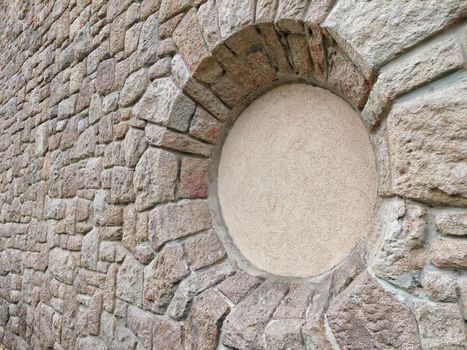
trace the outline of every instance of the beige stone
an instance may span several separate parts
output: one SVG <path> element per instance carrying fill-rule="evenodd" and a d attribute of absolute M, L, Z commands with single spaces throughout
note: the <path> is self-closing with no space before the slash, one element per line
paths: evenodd
<path fill-rule="evenodd" d="M 235 123 L 223 147 L 219 168 L 218 185 L 218 195 L 224 220 L 233 241 L 247 259 L 261 269 L 280 275 L 307 276 L 323 272 L 338 264 L 353 248 L 366 231 L 374 207 L 376 195 L 376 179 L 374 157 L 368 136 L 357 114 L 342 100 L 328 91 L 305 85 L 287 85 L 274 90 L 259 99 L 247 108 Z"/>

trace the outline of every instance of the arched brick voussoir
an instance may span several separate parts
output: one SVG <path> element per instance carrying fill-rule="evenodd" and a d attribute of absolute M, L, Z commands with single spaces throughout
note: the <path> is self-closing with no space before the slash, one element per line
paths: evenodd
<path fill-rule="evenodd" d="M 348 57 L 319 25 L 311 21 L 295 20 L 288 18 L 253 24 L 249 23 L 221 40 L 222 35 L 213 33 L 212 23 L 205 21 L 203 15 L 199 16 L 194 8 L 188 12 L 174 32 L 173 38 L 180 52 L 174 59 L 172 68 L 176 81 L 184 91 L 220 120 L 226 120 L 232 109 L 240 109 L 253 97 L 272 86 L 291 81 L 306 81 L 323 86 L 335 91 L 346 99 L 358 109 L 362 109 L 369 95 L 371 83 Z"/>

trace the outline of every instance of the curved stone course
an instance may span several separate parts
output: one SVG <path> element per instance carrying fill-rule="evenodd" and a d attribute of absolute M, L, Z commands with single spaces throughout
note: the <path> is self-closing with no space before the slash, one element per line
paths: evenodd
<path fill-rule="evenodd" d="M 466 349 L 467 296 L 465 215 L 467 208 L 467 146 L 466 1 L 314 0 L 141 0 L 63 0 L 59 1 L 4 1 L 0 8 L 0 345 L 9 349 L 383 349 Z M 372 221 L 374 227 L 346 259 L 322 277 L 289 278 L 263 273 L 244 260 L 221 228 L 213 190 L 221 147 L 235 118 L 255 99 L 278 85 L 297 82 L 325 88 L 346 100 L 361 116 L 369 134 L 376 157 L 378 202 Z"/>

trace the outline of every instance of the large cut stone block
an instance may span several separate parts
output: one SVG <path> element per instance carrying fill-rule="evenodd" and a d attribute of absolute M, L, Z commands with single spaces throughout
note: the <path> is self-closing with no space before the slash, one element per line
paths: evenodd
<path fill-rule="evenodd" d="M 415 98 L 403 103 L 396 104 L 388 117 L 388 136 L 391 161 L 391 170 L 394 190 L 399 195 L 435 204 L 442 204 L 462 206 L 467 206 L 467 125 L 466 121 L 467 99 L 467 82 L 463 81 L 447 88 Z"/>

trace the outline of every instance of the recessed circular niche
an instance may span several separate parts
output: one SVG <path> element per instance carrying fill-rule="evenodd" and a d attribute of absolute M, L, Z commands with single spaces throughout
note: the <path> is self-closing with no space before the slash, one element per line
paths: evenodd
<path fill-rule="evenodd" d="M 250 263 L 267 272 L 279 275 L 300 277 L 313 276 L 329 270 L 348 255 L 368 229 L 376 199 L 376 175 L 374 155 L 368 135 L 357 113 L 341 98 L 327 90 L 303 84 L 279 86 L 256 100 L 239 116 L 228 135 L 222 148 L 218 172 L 218 197 L 224 222 L 235 245 Z"/>

